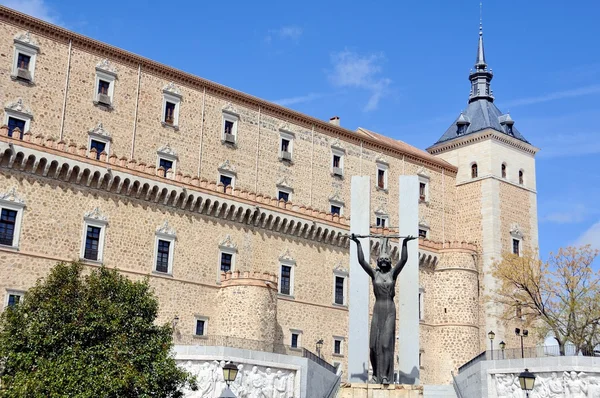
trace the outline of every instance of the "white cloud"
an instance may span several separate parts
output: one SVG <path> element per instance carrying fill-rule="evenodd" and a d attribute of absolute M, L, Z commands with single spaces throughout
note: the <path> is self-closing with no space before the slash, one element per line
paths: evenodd
<path fill-rule="evenodd" d="M 542 217 L 541 221 L 545 221 L 560 224 L 575 223 L 579 223 L 585 220 L 587 215 L 590 213 L 586 205 L 580 204 L 576 204 L 570 207 L 563 204 L 563 210 L 554 211 Z"/>
<path fill-rule="evenodd" d="M 272 101 L 273 102 L 282 106 L 288 106 L 301 103 L 309 102 L 321 98 L 326 95 L 320 93 L 309 93 L 309 94 L 302 96 L 290 97 Z"/>
<path fill-rule="evenodd" d="M 365 111 L 370 111 L 376 109 L 382 97 L 386 95 L 389 87 L 392 81 L 388 78 L 380 76 L 382 69 L 381 64 L 385 59 L 384 54 L 373 54 L 362 56 L 354 52 L 347 50 L 331 54 L 331 59 L 333 66 L 333 70 L 330 76 L 330 80 L 335 86 L 357 88 L 365 89 L 370 92 L 370 97 L 364 108 Z"/>
<path fill-rule="evenodd" d="M 515 107 L 525 105 L 529 105 L 567 98 L 579 97 L 586 95 L 596 94 L 600 93 L 600 85 L 599 84 L 568 90 L 556 92 L 534 97 L 530 97 L 512 100 L 502 103 L 503 107 Z"/>
<path fill-rule="evenodd" d="M 300 37 L 301 37 L 303 33 L 303 29 L 299 27 L 294 25 L 284 26 L 277 29 L 270 29 L 265 39 L 266 43 L 271 43 L 274 38 L 282 40 L 289 40 L 298 41 Z"/>
<path fill-rule="evenodd" d="M 2 0 L 1 3 L 5 6 L 29 15 L 57 25 L 61 25 L 60 19 L 56 12 L 43 0 Z"/>
<path fill-rule="evenodd" d="M 567 134 L 563 133 L 541 136 L 537 143 L 542 149 L 539 153 L 539 157 L 548 158 L 568 157 L 595 154 L 600 153 L 600 143 L 597 139 L 599 133 L 583 133 L 571 132 Z"/>
<path fill-rule="evenodd" d="M 590 244 L 595 248 L 600 249 L 600 221 L 598 221 L 589 228 L 576 240 L 575 245 L 578 246 Z"/>

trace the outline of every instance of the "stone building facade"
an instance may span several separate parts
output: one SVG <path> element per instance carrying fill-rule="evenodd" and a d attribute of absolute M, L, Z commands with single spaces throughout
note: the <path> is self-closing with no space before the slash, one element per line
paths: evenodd
<path fill-rule="evenodd" d="M 419 213 L 419 240 L 421 324 L 421 380 L 425 383 L 447 383 L 451 378 L 450 372 L 485 349 L 489 328 L 508 342 L 512 333 L 505 333 L 496 309 L 485 305 L 482 292 L 494 285 L 488 267 L 503 251 L 537 245 L 537 222 L 534 149 L 514 128 L 510 116 L 499 114 L 491 96 L 475 86 L 489 89 L 491 74 L 480 62 L 484 52 L 481 35 L 476 73 L 468 110 L 457 119 L 443 137 L 426 152 L 363 128 L 354 131 L 339 127 L 339 119 L 321 121 L 7 9 L 0 6 L 0 98 L 4 106 L 0 142 L 0 207 L 3 211 L 0 251 L 0 290 L 5 296 L 4 306 L 13 303 L 58 261 L 81 260 L 90 267 L 115 267 L 133 279 L 148 277 L 160 301 L 160 323 L 178 318 L 176 338 L 193 343 L 215 335 L 315 349 L 316 341 L 323 340 L 322 357 L 345 368 L 348 315 L 349 213 L 351 175 L 372 176 L 372 228 L 398 225 L 398 175 L 418 175 L 422 185 Z"/>

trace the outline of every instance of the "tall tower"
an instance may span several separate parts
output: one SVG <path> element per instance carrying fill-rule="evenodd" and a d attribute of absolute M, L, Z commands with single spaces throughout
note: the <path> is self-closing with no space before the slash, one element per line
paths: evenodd
<path fill-rule="evenodd" d="M 434 145 L 427 151 L 458 167 L 456 180 L 457 204 L 456 213 L 457 226 L 454 240 L 473 242 L 478 246 L 478 255 L 480 318 L 480 346 L 482 350 L 490 347 L 486 336 L 489 331 L 495 331 L 497 342 L 504 340 L 508 347 L 516 347 L 516 338 L 513 331 L 514 325 L 503 322 L 500 318 L 501 310 L 495 304 L 485 302 L 485 296 L 495 288 L 497 281 L 491 276 L 491 265 L 506 251 L 522 253 L 525 248 L 538 248 L 538 238 L 535 166 L 535 155 L 539 149 L 531 145 L 516 127 L 509 113 L 503 114 L 494 103 L 494 96 L 490 86 L 493 75 L 486 62 L 483 40 L 483 31 L 480 23 L 477 53 L 474 69 L 468 74 L 471 85 L 467 106 Z"/>

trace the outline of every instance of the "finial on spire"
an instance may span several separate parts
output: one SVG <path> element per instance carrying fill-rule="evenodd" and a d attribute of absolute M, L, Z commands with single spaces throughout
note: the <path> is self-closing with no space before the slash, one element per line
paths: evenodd
<path fill-rule="evenodd" d="M 480 20 L 479 33 L 481 37 L 482 34 L 482 2 L 480 2 Z"/>

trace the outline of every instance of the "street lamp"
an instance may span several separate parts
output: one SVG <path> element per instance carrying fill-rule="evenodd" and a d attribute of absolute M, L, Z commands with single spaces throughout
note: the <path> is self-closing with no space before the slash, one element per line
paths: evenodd
<path fill-rule="evenodd" d="M 224 379 L 228 386 L 236 379 L 238 373 L 238 369 L 236 365 L 230 362 L 225 365 L 222 367 L 223 375 Z"/>
<path fill-rule="evenodd" d="M 520 328 L 515 328 L 515 334 L 520 337 L 521 341 L 521 348 L 522 358 L 524 358 L 524 352 L 523 341 L 523 337 L 527 337 L 528 335 L 528 330 L 522 329 L 524 330 L 518 329 Z"/>
<path fill-rule="evenodd" d="M 319 339 L 316 343 L 316 347 L 317 353 L 319 357 L 320 359 L 321 357 L 321 349 L 323 345 L 323 339 Z"/>
<path fill-rule="evenodd" d="M 520 373 L 518 377 L 520 386 L 522 390 L 526 392 L 526 397 L 529 397 L 529 391 L 533 390 L 535 382 L 536 376 L 532 373 L 526 368 L 524 372 Z"/>
<path fill-rule="evenodd" d="M 491 353 L 491 360 L 493 360 L 493 340 L 495 337 L 495 333 L 492 331 L 491 330 L 488 334 L 488 338 L 490 339 Z"/>
<path fill-rule="evenodd" d="M 172 321 L 172 326 L 174 330 L 177 325 L 179 321 L 179 318 L 177 314 Z"/>
<path fill-rule="evenodd" d="M 504 352 L 506 345 L 507 344 L 503 341 L 502 340 L 499 344 L 500 350 L 501 348 L 502 355 L 502 359 L 505 359 L 504 354 Z"/>

